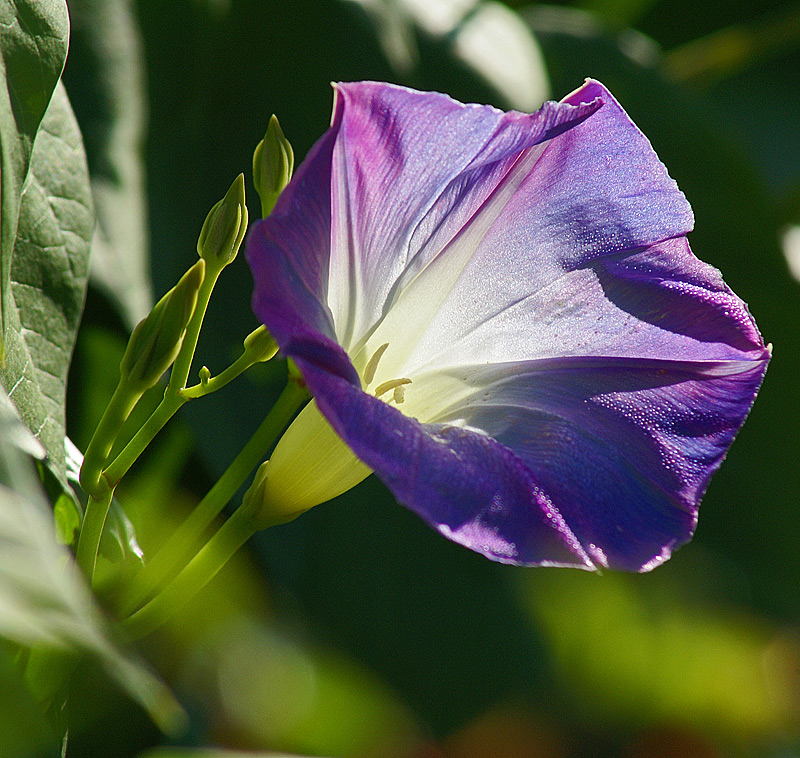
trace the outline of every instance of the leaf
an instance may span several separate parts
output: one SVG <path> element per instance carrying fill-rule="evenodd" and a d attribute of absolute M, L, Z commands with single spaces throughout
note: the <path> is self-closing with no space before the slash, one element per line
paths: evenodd
<path fill-rule="evenodd" d="M 574 689 L 576 705 L 585 718 L 599 720 L 607 729 L 626 724 L 670 724 L 711 736 L 770 738 L 784 728 L 795 729 L 796 713 L 787 691 L 797 685 L 791 672 L 800 650 L 795 639 L 780 637 L 768 621 L 731 607 L 717 607 L 700 598 L 697 586 L 708 590 L 705 580 L 690 589 L 685 581 L 677 585 L 674 572 L 655 578 L 609 573 L 599 577 L 576 572 L 554 572 L 546 575 L 529 572 L 522 582 L 522 599 L 547 640 L 555 663 L 567 680 L 579 684 Z"/>
<path fill-rule="evenodd" d="M 39 460 L 43 460 L 46 455 L 46 451 L 40 441 L 36 439 L 21 419 L 17 410 L 2 387 L 0 385 L 0 428 L 5 429 L 6 440 L 16 448 Z"/>
<path fill-rule="evenodd" d="M 20 202 L 19 217 L 9 289 L 6 294 L 6 346 L 5 365 L 0 366 L 0 379 L 26 424 L 47 450 L 49 467 L 65 488 L 64 413 L 66 378 L 84 298 L 93 221 L 89 184 L 81 138 L 64 89 L 59 84 L 43 119 L 33 148 L 28 175 Z"/>
<path fill-rule="evenodd" d="M 6 424 L 1 424 L 0 432 L 0 499 L 0 636 L 23 646 L 90 654 L 99 660 L 110 675 L 137 701 L 144 707 L 162 728 L 172 731 L 182 723 L 183 712 L 165 686 L 144 666 L 131 658 L 113 644 L 106 628 L 106 624 L 69 552 L 56 541 L 50 511 L 32 467 L 24 454 L 7 442 Z"/>
<path fill-rule="evenodd" d="M 71 32 L 70 57 L 64 75 L 64 82 L 84 138 L 92 184 L 97 220 L 90 273 L 91 283 L 110 295 L 130 330 L 150 311 L 152 304 L 150 285 L 145 183 L 142 160 L 146 114 L 146 102 L 142 48 L 131 1 L 127 0 L 70 0 Z"/>
<path fill-rule="evenodd" d="M 0 364 L 5 352 L 5 336 L 8 324 L 11 267 L 22 191 L 28 172 L 36 135 L 63 68 L 67 52 L 69 23 L 66 2 L 49 2 L 45 0 L 0 0 L 0 148 Z"/>

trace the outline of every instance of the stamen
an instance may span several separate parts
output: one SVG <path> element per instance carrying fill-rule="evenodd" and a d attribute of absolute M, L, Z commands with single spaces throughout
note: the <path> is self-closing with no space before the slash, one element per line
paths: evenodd
<path fill-rule="evenodd" d="M 404 385 L 399 385 L 394 388 L 393 393 L 393 398 L 396 404 L 400 404 L 404 402 L 405 396 L 405 389 Z"/>
<path fill-rule="evenodd" d="M 387 381 L 379 385 L 375 390 L 375 396 L 379 397 L 388 391 L 411 383 L 411 380 L 407 378 L 399 378 Z"/>
<path fill-rule="evenodd" d="M 366 387 L 373 381 L 380 359 L 388 347 L 389 343 L 387 342 L 380 346 L 373 354 L 369 360 L 364 370 L 364 383 Z"/>

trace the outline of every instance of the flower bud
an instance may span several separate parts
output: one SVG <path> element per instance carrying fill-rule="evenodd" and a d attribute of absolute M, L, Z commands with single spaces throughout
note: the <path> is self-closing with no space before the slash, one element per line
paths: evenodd
<path fill-rule="evenodd" d="M 256 147 L 253 158 L 253 174 L 255 187 L 260 197 L 262 205 L 262 217 L 267 217 L 271 212 L 279 196 L 290 180 L 293 172 L 294 160 L 294 154 L 291 145 L 284 135 L 274 114 L 270 119 L 265 137 Z"/>
<path fill-rule="evenodd" d="M 371 472 L 336 433 L 312 400 L 300 413 L 280 439 L 269 461 L 262 465 L 247 495 L 249 506 L 253 508 L 255 523 L 259 529 L 290 521 L 310 508 L 338 496 L 363 481 Z"/>
<path fill-rule="evenodd" d="M 120 365 L 121 379 L 139 393 L 144 392 L 155 384 L 176 359 L 181 346 L 187 325 L 195 309 L 198 293 L 205 274 L 205 261 L 201 260 L 192 266 L 175 286 L 159 300 L 149 315 L 136 326 L 130 338 Z"/>
<path fill-rule="evenodd" d="M 265 326 L 262 325 L 248 335 L 244 340 L 243 346 L 245 354 L 249 356 L 252 363 L 264 362 L 269 360 L 274 357 L 278 350 L 278 345 Z"/>
<path fill-rule="evenodd" d="M 220 269 L 232 262 L 236 256 L 247 229 L 248 221 L 248 213 L 245 201 L 245 192 L 244 177 L 241 173 L 234 181 L 223 199 L 214 205 L 205 220 L 198 239 L 197 247 L 198 253 L 210 266 Z"/>

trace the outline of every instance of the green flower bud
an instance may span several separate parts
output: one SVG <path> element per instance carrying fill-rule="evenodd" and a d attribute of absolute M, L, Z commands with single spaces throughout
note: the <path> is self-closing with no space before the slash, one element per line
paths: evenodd
<path fill-rule="evenodd" d="M 284 135 L 274 114 L 270 119 L 265 137 L 256 147 L 253 158 L 253 174 L 255 187 L 260 197 L 262 205 L 262 217 L 267 217 L 271 212 L 279 196 L 290 180 L 293 172 L 294 160 L 294 154 L 291 145 Z"/>
<path fill-rule="evenodd" d="M 159 300 L 149 315 L 136 326 L 131 336 L 120 366 L 122 380 L 136 392 L 141 393 L 154 386 L 176 358 L 180 349 L 187 325 L 195 309 L 199 289 L 205 275 L 205 261 L 201 260 L 192 266 L 175 286 Z"/>
<path fill-rule="evenodd" d="M 234 181 L 223 199 L 214 205 L 205 220 L 198 239 L 197 248 L 199 256 L 208 262 L 209 266 L 220 269 L 232 262 L 236 256 L 247 229 L 248 221 L 248 213 L 245 201 L 245 192 L 244 177 L 241 173 Z"/>
<path fill-rule="evenodd" d="M 250 357 L 252 363 L 264 362 L 269 360 L 274 357 L 278 350 L 278 345 L 265 326 L 262 325 L 247 336 L 244 340 L 244 353 Z"/>

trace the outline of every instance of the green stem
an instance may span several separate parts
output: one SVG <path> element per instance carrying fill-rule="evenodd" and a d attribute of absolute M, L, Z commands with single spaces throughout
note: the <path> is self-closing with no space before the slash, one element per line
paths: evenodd
<path fill-rule="evenodd" d="M 80 474 L 80 484 L 84 491 L 96 499 L 104 496 L 105 487 L 101 485 L 102 472 L 120 429 L 128 417 L 139 398 L 139 394 L 131 391 L 125 382 L 120 382 L 115 391 L 93 435 L 86 452 Z"/>
<path fill-rule="evenodd" d="M 182 341 L 180 350 L 173 366 L 163 400 L 154 412 L 105 471 L 105 478 L 114 486 L 119 482 L 158 433 L 183 404 L 189 400 L 202 396 L 222 387 L 245 370 L 249 366 L 241 366 L 242 357 L 220 374 L 212 388 L 196 385 L 205 391 L 188 391 L 184 389 L 189 375 L 205 313 L 216 282 L 222 269 L 218 269 L 207 267 L 205 277 L 199 291 L 196 305 Z M 235 374 L 230 372 L 235 366 L 237 370 Z M 226 381 L 218 381 L 224 376 Z"/>
<path fill-rule="evenodd" d="M 176 569 L 197 547 L 198 543 L 214 520 L 266 454 L 302 404 L 309 396 L 305 387 L 293 381 L 289 382 L 262 423 L 215 485 L 162 547 L 135 578 L 128 594 L 123 600 L 120 611 L 123 617 L 131 613 L 163 586 Z"/>
<path fill-rule="evenodd" d="M 80 532 L 76 552 L 76 560 L 91 586 L 93 580 L 100 540 L 113 496 L 113 489 L 106 486 L 103 496 L 90 495 L 86 508 Z"/>
<path fill-rule="evenodd" d="M 238 508 L 177 577 L 145 606 L 121 623 L 120 627 L 125 641 L 133 641 L 153 631 L 165 622 L 212 579 L 234 554 L 255 532 L 252 516 L 245 508 Z"/>
<path fill-rule="evenodd" d="M 220 389 L 236 378 L 258 361 L 253 360 L 252 356 L 245 352 L 232 364 L 218 375 L 209 379 L 205 384 L 201 383 L 184 389 L 179 395 L 186 400 L 195 399 L 204 396 Z"/>
<path fill-rule="evenodd" d="M 104 472 L 104 477 L 111 486 L 116 486 L 129 469 L 168 421 L 188 399 L 178 395 L 166 395 L 162 401 L 153 413 Z"/>

